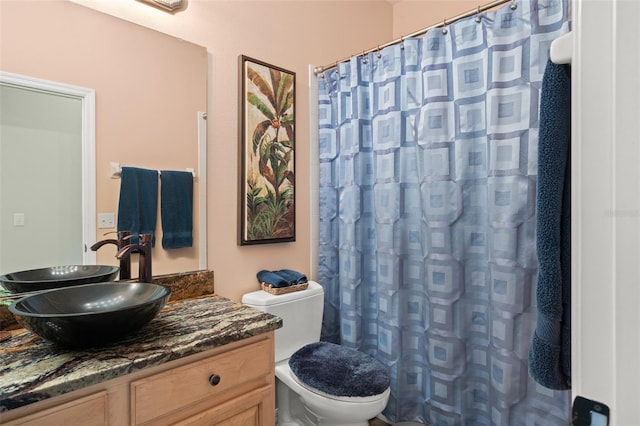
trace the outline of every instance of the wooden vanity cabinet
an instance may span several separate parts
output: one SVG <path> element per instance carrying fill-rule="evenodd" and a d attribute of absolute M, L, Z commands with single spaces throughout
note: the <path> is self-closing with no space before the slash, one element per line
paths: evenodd
<path fill-rule="evenodd" d="M 1 414 L 0 421 L 1 425 L 55 426 L 95 425 L 100 426 L 163 426 L 167 425 L 274 426 L 275 393 L 274 388 L 274 332 L 270 332 L 147 369 Z"/>

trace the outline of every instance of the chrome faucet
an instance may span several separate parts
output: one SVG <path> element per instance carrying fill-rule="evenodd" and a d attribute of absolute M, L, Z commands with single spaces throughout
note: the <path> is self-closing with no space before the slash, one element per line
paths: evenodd
<path fill-rule="evenodd" d="M 138 261 L 139 265 L 139 270 L 138 281 L 143 282 L 152 283 L 152 260 L 151 256 L 152 244 L 152 234 L 142 234 L 138 236 L 140 240 L 138 244 L 127 244 L 118 251 L 116 257 L 121 260 L 130 258 L 131 253 L 139 253 L 139 257 Z M 130 239 L 134 235 L 129 235 L 125 240 Z"/>
<path fill-rule="evenodd" d="M 95 243 L 90 247 L 92 251 L 96 251 L 103 246 L 107 244 L 113 244 L 117 246 L 118 250 L 122 249 L 123 247 L 127 245 L 127 241 L 131 234 L 129 231 L 118 231 L 117 233 L 118 239 L 106 239 L 99 241 Z M 127 280 L 131 278 L 131 264 L 129 256 L 124 258 L 120 259 L 119 272 L 119 278 L 122 280 Z M 103 235 L 111 234 L 113 232 L 110 232 Z"/>

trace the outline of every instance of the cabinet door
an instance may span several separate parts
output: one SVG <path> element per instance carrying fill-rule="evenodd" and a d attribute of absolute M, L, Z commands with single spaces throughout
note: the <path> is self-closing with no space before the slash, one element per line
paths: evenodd
<path fill-rule="evenodd" d="M 209 409 L 195 415 L 175 424 L 177 426 L 272 426 L 275 422 L 272 386 L 264 386 L 241 396 Z"/>
<path fill-rule="evenodd" d="M 80 420 L 83 426 L 107 426 L 107 392 L 100 392 L 95 394 L 77 399 L 53 408 L 44 410 L 8 423 L 6 426 L 67 426 L 77 424 Z"/>

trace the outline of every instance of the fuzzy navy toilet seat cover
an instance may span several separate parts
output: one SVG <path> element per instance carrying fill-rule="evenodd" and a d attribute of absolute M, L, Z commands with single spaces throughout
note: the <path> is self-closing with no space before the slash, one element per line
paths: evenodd
<path fill-rule="evenodd" d="M 382 393 L 390 386 L 390 379 L 386 367 L 378 361 L 368 355 L 353 349 L 327 342 L 314 342 L 301 348 L 292 355 L 289 360 L 289 365 L 293 373 L 300 381 L 313 388 L 330 395 L 344 397 L 365 397 L 377 395 Z"/>

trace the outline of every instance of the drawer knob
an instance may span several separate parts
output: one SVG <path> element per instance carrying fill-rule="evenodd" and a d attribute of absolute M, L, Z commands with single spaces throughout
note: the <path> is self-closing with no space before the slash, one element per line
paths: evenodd
<path fill-rule="evenodd" d="M 216 374 L 212 374 L 209 378 L 209 383 L 213 386 L 219 385 L 221 378 L 220 376 Z"/>

